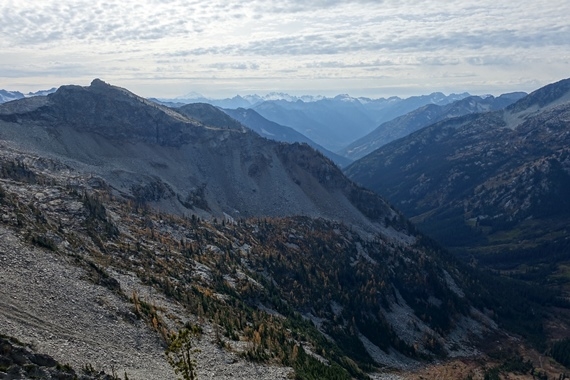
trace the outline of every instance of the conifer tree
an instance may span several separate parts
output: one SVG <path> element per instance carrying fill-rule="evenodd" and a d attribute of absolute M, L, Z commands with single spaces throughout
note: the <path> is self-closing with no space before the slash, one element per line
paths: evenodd
<path fill-rule="evenodd" d="M 197 331 L 195 327 L 181 329 L 177 334 L 172 334 L 171 341 L 165 353 L 168 362 L 172 367 L 177 375 L 182 376 L 182 380 L 197 380 L 196 365 L 196 361 L 193 355 L 199 350 L 193 348 L 193 338 L 197 335 Z"/>

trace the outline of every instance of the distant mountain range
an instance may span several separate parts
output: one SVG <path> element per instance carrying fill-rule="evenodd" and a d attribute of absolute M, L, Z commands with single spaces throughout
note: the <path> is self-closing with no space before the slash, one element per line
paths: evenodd
<path fill-rule="evenodd" d="M 206 103 L 226 109 L 235 109 L 240 108 L 253 109 L 263 117 L 278 124 L 292 128 L 326 149 L 335 152 L 347 146 L 350 142 L 354 141 L 370 132 L 380 124 L 407 113 L 427 104 L 445 105 L 469 96 L 469 93 L 445 95 L 438 92 L 429 95 L 417 96 L 404 99 L 397 97 L 375 99 L 365 98 L 356 98 L 345 95 L 339 95 L 333 98 L 328 98 L 320 96 L 304 96 L 296 97 L 281 93 L 273 93 L 266 96 L 253 95 L 249 96 L 238 96 L 226 99 L 209 99 L 195 94 L 190 98 L 186 97 L 170 99 L 152 99 L 162 104 L 172 107 L 178 107 L 188 103 Z"/>
<path fill-rule="evenodd" d="M 299 101 L 306 102 L 312 102 L 324 99 L 324 96 L 316 95 L 317 96 L 309 95 L 296 96 L 281 92 L 273 92 L 263 95 L 252 94 L 243 96 L 237 95 L 231 98 L 212 98 L 206 97 L 198 93 L 192 92 L 185 95 L 174 98 L 161 98 L 155 99 L 161 102 L 182 104 L 201 103 L 205 103 L 213 105 L 217 107 L 234 109 L 239 108 L 250 108 L 260 103 L 267 101 L 273 101 L 282 100 L 290 102 L 295 102 Z"/>
<path fill-rule="evenodd" d="M 35 92 L 30 92 L 25 94 L 18 91 L 9 91 L 0 89 L 0 103 L 4 103 L 10 101 L 20 99 L 27 97 L 40 96 L 45 96 L 56 91 L 56 87 L 48 90 L 42 90 Z"/>
<path fill-rule="evenodd" d="M 458 254 L 497 268 L 516 268 L 519 264 L 530 270 L 529 265 L 548 265 L 550 275 L 559 270 L 557 262 L 568 259 L 570 207 L 568 192 L 570 188 L 570 78 L 544 87 L 535 91 L 502 110 L 469 115 L 443 120 L 383 146 L 355 162 L 346 169 L 346 174 L 352 179 L 384 196 L 409 217 L 423 230 Z M 546 282 L 547 272 L 542 273 L 539 277 Z"/>
<path fill-rule="evenodd" d="M 224 109 L 223 111 L 235 119 L 239 121 L 262 136 L 272 140 L 290 143 L 306 143 L 323 154 L 341 167 L 347 166 L 352 160 L 332 152 L 326 149 L 292 128 L 278 124 L 265 118 L 252 109 L 237 108 L 239 109 Z"/>
<path fill-rule="evenodd" d="M 472 113 L 478 113 L 498 110 L 504 108 L 525 96 L 527 94 L 522 92 L 504 94 L 496 98 L 492 96 L 488 96 L 483 98 L 478 96 L 470 96 L 445 105 L 439 105 L 432 103 L 418 108 L 410 112 L 389 121 L 383 123 L 372 132 L 352 143 L 337 153 L 346 157 L 356 160 L 368 154 L 386 144 L 392 141 L 410 134 L 415 131 L 428 126 L 444 119 L 456 117 Z"/>

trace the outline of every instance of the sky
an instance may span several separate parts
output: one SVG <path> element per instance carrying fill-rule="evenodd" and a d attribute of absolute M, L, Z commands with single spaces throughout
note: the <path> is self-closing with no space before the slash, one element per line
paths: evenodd
<path fill-rule="evenodd" d="M 476 1 L 410 0 L 253 0 L 242 2 L 223 0 L 196 1 L 192 0 L 0 0 L 0 89 L 34 91 L 69 84 L 88 85 L 95 77 L 147 97 L 174 97 L 193 92 L 216 98 L 257 93 L 284 92 L 294 95 L 326 95 L 346 94 L 376 98 L 395 95 L 404 97 L 440 91 L 445 93 L 498 94 L 514 91 L 529 91 L 570 76 L 570 0 L 480 0 Z"/>

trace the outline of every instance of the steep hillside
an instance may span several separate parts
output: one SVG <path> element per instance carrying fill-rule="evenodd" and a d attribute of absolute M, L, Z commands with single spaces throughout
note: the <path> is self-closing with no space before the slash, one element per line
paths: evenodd
<path fill-rule="evenodd" d="M 176 108 L 176 111 L 190 118 L 195 119 L 206 125 L 220 128 L 224 128 L 240 130 L 244 130 L 244 124 L 232 117 L 220 109 L 207 103 L 193 103 L 180 106 Z"/>
<path fill-rule="evenodd" d="M 3 139 L 18 147 L 61 160 L 71 167 L 98 175 L 108 181 L 116 193 L 140 201 L 150 202 L 163 210 L 183 214 L 213 215 L 218 217 L 277 216 L 297 215 L 320 216 L 354 223 L 370 229 L 376 228 L 367 216 L 369 205 L 358 201 L 367 197 L 365 190 L 358 188 L 348 180 L 332 162 L 308 146 L 281 144 L 267 140 L 240 126 L 234 128 L 209 126 L 119 88 L 95 80 L 89 87 L 63 86 L 55 93 L 46 97 L 29 98 L 0 105 L 0 134 Z"/>
<path fill-rule="evenodd" d="M 549 274 L 558 273 L 563 280 L 563 268 L 555 264 L 567 259 L 569 207 L 567 192 L 570 181 L 570 80 L 563 80 L 540 89 L 501 111 L 455 118 L 435 124 L 385 146 L 354 163 L 345 171 L 349 177 L 386 197 L 424 230 L 452 249 L 463 255 L 470 253 L 483 264 L 504 265 L 511 268 L 523 263 L 542 266 L 551 265 Z"/>
<path fill-rule="evenodd" d="M 399 138 L 406 136 L 418 130 L 445 119 L 462 116 L 467 114 L 493 111 L 505 108 L 523 97 L 526 93 L 513 93 L 511 94 L 505 94 L 498 97 L 489 96 L 484 98 L 473 96 L 461 99 L 450 104 L 444 105 L 428 104 L 404 115 L 382 124 L 372 132 L 356 141 L 340 151 L 339 154 L 354 160 L 361 158 L 384 145 Z"/>
<path fill-rule="evenodd" d="M 479 354 L 476 345 L 488 333 L 496 333 L 495 323 L 471 305 L 469 281 L 444 254 L 424 240 L 395 213 L 385 234 L 360 235 L 353 227 L 328 220 L 303 217 L 200 221 L 196 216 L 186 218 L 154 211 L 145 205 L 115 196 L 110 185 L 98 177 L 83 173 L 57 161 L 3 146 L 1 159 L 0 200 L 0 234 L 0 285 L 0 333 L 31 344 L 63 363 L 70 363 L 73 367 L 125 371 L 134 379 L 173 378 L 162 353 L 174 333 L 188 323 L 201 327 L 194 343 L 202 351 L 196 355 L 199 375 L 220 378 L 285 378 L 293 370 L 300 379 L 311 379 L 315 373 L 331 378 L 368 378 L 365 373 L 383 367 L 406 368 L 431 359 Z"/>
<path fill-rule="evenodd" d="M 195 119 L 207 125 L 222 128 L 244 129 L 244 126 L 252 130 L 261 136 L 274 141 L 292 143 L 305 143 L 312 147 L 334 162 L 341 167 L 349 164 L 351 160 L 338 155 L 320 146 L 301 134 L 291 128 L 277 124 L 266 119 L 253 110 L 240 108 L 233 110 L 229 109 L 223 110 L 206 103 L 193 103 L 176 107 L 176 111 L 190 118 Z"/>
<path fill-rule="evenodd" d="M 436 92 L 426 95 L 413 96 L 406 98 L 395 97 L 375 99 L 359 98 L 359 100 L 372 115 L 376 126 L 400 116 L 404 115 L 428 104 L 443 105 L 449 104 L 459 100 L 470 96 L 469 93 L 452 94 L 446 95 L 440 92 Z"/>

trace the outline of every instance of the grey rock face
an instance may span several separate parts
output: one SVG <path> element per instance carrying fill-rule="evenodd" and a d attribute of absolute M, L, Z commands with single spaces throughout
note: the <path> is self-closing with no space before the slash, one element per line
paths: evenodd
<path fill-rule="evenodd" d="M 123 89 L 109 85 L 99 80 L 94 80 L 90 87 L 63 86 L 47 97 L 25 99 L 0 106 L 0 132 L 3 138 L 39 154 L 57 158 L 78 169 L 91 172 L 105 179 L 121 195 L 145 200 L 161 209 L 179 213 L 220 216 L 227 213 L 231 217 L 305 215 L 338 218 L 342 214 L 347 222 L 371 226 L 371 222 L 361 211 L 362 204 L 353 203 L 354 192 L 359 192 L 329 160 L 306 145 L 286 145 L 267 140 L 244 128 L 210 125 L 197 120 L 139 97 Z M 199 189 L 201 201 L 197 203 L 190 201 Z"/>
<path fill-rule="evenodd" d="M 88 373 L 78 374 L 71 366 L 62 365 L 50 356 L 45 354 L 36 353 L 29 347 L 24 345 L 16 340 L 6 337 L 0 336 L 0 379 L 44 379 L 48 380 L 53 379 L 107 380 L 113 380 L 112 376 L 108 375 L 103 372 L 87 374 Z"/>

